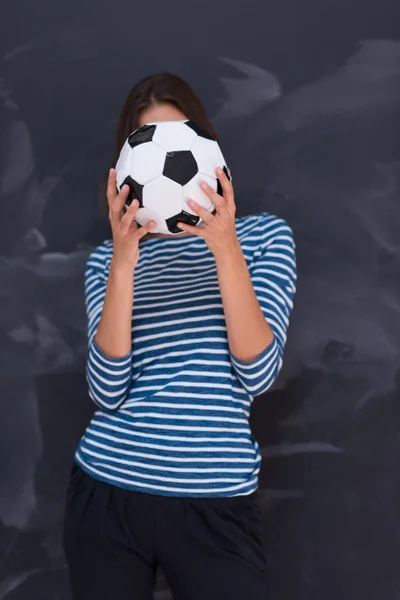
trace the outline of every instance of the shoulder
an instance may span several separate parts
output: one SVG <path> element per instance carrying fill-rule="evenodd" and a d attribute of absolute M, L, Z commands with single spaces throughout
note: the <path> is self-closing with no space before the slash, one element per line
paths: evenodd
<path fill-rule="evenodd" d="M 236 219 L 236 227 L 239 238 L 250 239 L 257 243 L 264 248 L 275 241 L 279 239 L 286 242 L 294 247 L 294 236 L 292 228 L 285 219 L 268 212 L 259 212 L 254 214 L 243 216 Z"/>
<path fill-rule="evenodd" d="M 113 244 L 112 240 L 105 240 L 92 250 L 89 255 L 87 260 L 86 267 L 87 269 L 90 268 L 102 271 L 106 271 L 109 267 L 113 252 Z"/>
<path fill-rule="evenodd" d="M 284 284 L 286 291 L 295 294 L 297 276 L 296 249 L 292 229 L 285 219 L 266 212 L 261 212 L 237 219 L 238 223 L 237 229 L 241 247 L 249 257 L 249 264 L 251 273 L 262 273 L 263 278 L 267 275 L 269 283 L 273 281 L 280 286 Z M 239 231 L 243 232 L 242 236 Z"/>

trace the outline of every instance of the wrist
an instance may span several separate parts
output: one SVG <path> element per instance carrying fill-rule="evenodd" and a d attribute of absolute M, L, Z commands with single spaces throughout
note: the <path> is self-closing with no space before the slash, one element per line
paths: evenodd
<path fill-rule="evenodd" d="M 236 264 L 244 257 L 239 241 L 236 239 L 230 243 L 225 245 L 214 255 L 217 266 L 228 266 L 231 264 Z"/>
<path fill-rule="evenodd" d="M 114 273 L 118 273 L 131 275 L 134 271 L 136 264 L 133 260 L 127 260 L 117 256 L 118 255 L 113 255 L 110 268 Z"/>

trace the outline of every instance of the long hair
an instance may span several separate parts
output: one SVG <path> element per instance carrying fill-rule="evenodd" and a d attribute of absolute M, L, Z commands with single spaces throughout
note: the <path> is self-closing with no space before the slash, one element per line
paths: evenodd
<path fill-rule="evenodd" d="M 174 74 L 163 72 L 148 76 L 137 83 L 130 91 L 122 107 L 118 122 L 116 137 L 115 152 L 109 168 L 115 167 L 122 147 L 130 133 L 137 129 L 140 115 L 143 110 L 158 103 L 170 103 L 177 107 L 188 119 L 192 120 L 209 132 L 217 140 L 216 133 L 208 118 L 205 108 L 193 89 L 181 78 Z M 106 197 L 106 190 L 107 172 L 104 179 L 101 192 L 102 200 L 107 206 Z"/>

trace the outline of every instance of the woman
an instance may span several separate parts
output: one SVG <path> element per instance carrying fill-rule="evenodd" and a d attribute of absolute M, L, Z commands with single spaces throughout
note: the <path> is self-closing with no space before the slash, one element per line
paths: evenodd
<path fill-rule="evenodd" d="M 296 280 L 295 252 L 292 231 L 283 220 L 264 212 L 236 219 L 233 185 L 220 169 L 216 171 L 224 193 L 221 197 L 206 185 L 203 189 L 217 208 L 211 215 L 192 202 L 191 207 L 205 222 L 203 227 L 180 226 L 182 233 L 175 236 L 150 233 L 154 223 L 138 228 L 135 222 L 137 200 L 123 213 L 129 190 L 126 185 L 117 195 L 115 169 L 109 171 L 107 191 L 112 237 L 93 251 L 87 263 L 85 291 L 88 320 L 87 378 L 90 396 L 98 407 L 78 446 L 67 496 L 64 542 L 74 600 L 151 600 L 157 566 L 161 565 L 175 600 L 261 600 L 266 597 L 265 568 L 260 515 L 256 498 L 261 457 L 248 422 L 253 397 L 268 390 L 280 370 Z M 148 122 L 191 119 L 216 136 L 202 105 L 190 87 L 176 75 L 162 74 L 146 78 L 130 91 L 119 121 L 115 161 L 128 133 Z"/>

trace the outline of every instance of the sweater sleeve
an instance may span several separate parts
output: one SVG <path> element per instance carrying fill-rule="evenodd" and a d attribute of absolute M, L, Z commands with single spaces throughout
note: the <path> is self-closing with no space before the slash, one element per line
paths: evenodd
<path fill-rule="evenodd" d="M 274 333 L 274 340 L 254 360 L 247 362 L 239 360 L 230 352 L 231 361 L 237 376 L 242 385 L 251 396 L 257 396 L 267 391 L 275 380 L 281 368 L 290 314 L 293 307 L 293 299 L 295 294 L 297 277 L 295 247 L 292 230 L 286 222 L 281 219 L 275 219 L 263 233 L 263 240 L 260 248 L 256 253 L 252 264 L 249 269 L 251 278 L 256 295 L 265 318 Z"/>
<path fill-rule="evenodd" d="M 105 297 L 108 276 L 106 270 L 104 251 L 100 246 L 90 255 L 86 265 L 85 278 L 85 299 L 88 329 L 88 348 L 86 366 L 86 377 L 88 385 L 89 395 L 94 402 L 101 408 L 111 410 L 117 410 L 128 396 L 132 375 L 132 350 L 126 356 L 115 358 L 109 357 L 100 349 L 94 339 L 101 316 Z"/>

